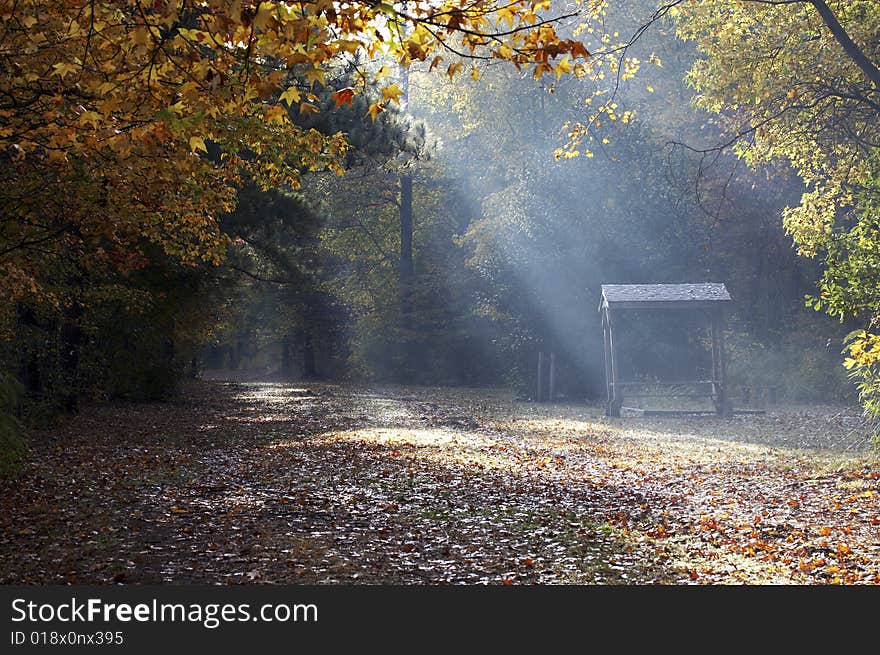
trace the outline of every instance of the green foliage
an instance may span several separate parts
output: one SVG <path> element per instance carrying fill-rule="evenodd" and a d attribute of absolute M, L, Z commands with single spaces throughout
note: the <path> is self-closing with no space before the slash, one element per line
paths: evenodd
<path fill-rule="evenodd" d="M 847 354 L 844 364 L 848 371 L 851 378 L 856 381 L 860 399 L 867 413 L 875 418 L 880 417 L 880 336 L 870 333 L 865 330 L 855 330 L 848 335 L 845 340 L 845 348 L 843 352 Z"/>
<path fill-rule="evenodd" d="M 748 334 L 738 333 L 728 334 L 726 339 L 728 383 L 736 400 L 738 388 L 744 386 L 751 389 L 753 395 L 770 387 L 776 388 L 779 400 L 788 402 L 830 404 L 854 401 L 854 390 L 839 362 L 838 349 L 831 345 L 838 342 L 834 332 L 823 331 L 819 323 L 806 321 L 790 328 L 779 343 L 769 343 L 757 341 Z"/>
<path fill-rule="evenodd" d="M 0 370 L 0 478 L 10 477 L 18 471 L 27 452 L 22 427 L 15 415 L 21 400 L 22 387 L 13 377 Z"/>
<path fill-rule="evenodd" d="M 819 258 L 825 266 L 817 295 L 808 298 L 808 305 L 845 321 L 858 320 L 867 329 L 852 333 L 847 340 L 847 367 L 858 384 L 864 408 L 875 415 L 880 404 L 880 392 L 875 373 L 878 353 L 873 344 L 880 313 L 880 232 L 878 228 L 878 138 L 880 134 L 880 107 L 877 103 L 880 51 L 880 1 L 835 2 L 773 2 L 693 1 L 676 7 L 679 36 L 694 43 L 701 56 L 689 71 L 688 80 L 697 92 L 695 105 L 717 115 L 740 155 L 750 166 L 780 161 L 790 164 L 807 186 L 798 203 L 792 203 L 784 212 L 785 225 L 801 254 Z"/>

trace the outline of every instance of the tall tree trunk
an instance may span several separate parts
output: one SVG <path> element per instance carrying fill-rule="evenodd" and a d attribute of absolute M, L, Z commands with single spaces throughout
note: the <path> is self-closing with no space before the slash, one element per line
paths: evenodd
<path fill-rule="evenodd" d="M 234 370 L 239 370 L 241 366 L 241 362 L 245 345 L 244 336 L 239 333 L 236 337 L 235 342 L 230 353 L 230 368 Z"/>
<path fill-rule="evenodd" d="M 412 179 L 412 175 L 400 175 L 400 246 L 399 273 L 401 282 L 406 282 L 413 276 L 413 257 L 412 253 L 413 237 Z"/>
<path fill-rule="evenodd" d="M 301 331 L 302 339 L 303 373 L 304 378 L 309 379 L 314 379 L 318 377 L 317 372 L 314 343 L 311 330 L 305 329 Z"/>
<path fill-rule="evenodd" d="M 82 307 L 78 300 L 74 300 L 64 311 L 64 318 L 60 329 L 59 360 L 63 385 L 61 400 L 61 405 L 64 411 L 74 413 L 78 410 L 79 381 L 78 376 L 82 338 L 82 331 L 80 325 L 80 321 L 82 314 Z"/>
<path fill-rule="evenodd" d="M 289 332 L 286 332 L 283 337 L 281 347 L 281 372 L 283 377 L 288 378 L 292 377 L 291 346 L 291 336 Z"/>
<path fill-rule="evenodd" d="M 27 395 L 34 397 L 38 395 L 42 390 L 42 384 L 38 357 L 36 352 L 26 348 L 21 348 L 20 373 L 20 379 Z M 19 326 L 28 327 L 37 327 L 38 325 L 36 318 L 32 309 L 24 303 L 19 303 L 17 307 L 17 321 Z"/>

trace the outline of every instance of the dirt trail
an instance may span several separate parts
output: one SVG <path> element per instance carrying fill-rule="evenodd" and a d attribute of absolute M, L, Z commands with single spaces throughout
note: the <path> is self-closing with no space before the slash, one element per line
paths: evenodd
<path fill-rule="evenodd" d="M 175 403 L 93 407 L 54 430 L 33 434 L 31 463 L 21 477 L 0 487 L 0 580 L 4 583 L 490 583 L 880 583 L 880 484 L 877 459 L 869 453 L 857 411 L 837 408 L 791 409 L 733 419 L 603 419 L 595 407 L 517 404 L 504 392 L 199 381 Z"/>

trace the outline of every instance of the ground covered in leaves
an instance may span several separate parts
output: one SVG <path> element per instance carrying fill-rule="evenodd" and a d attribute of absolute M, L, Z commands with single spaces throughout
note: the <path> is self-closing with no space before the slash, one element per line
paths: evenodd
<path fill-rule="evenodd" d="M 53 429 L 32 433 L 29 465 L 17 479 L 0 483 L 0 583 L 390 583 L 411 584 L 880 583 L 880 469 L 856 408 L 773 408 L 766 414 L 716 418 L 604 418 L 595 406 L 522 404 L 505 392 L 202 381 L 190 384 L 178 401 L 166 404 L 93 406 Z"/>

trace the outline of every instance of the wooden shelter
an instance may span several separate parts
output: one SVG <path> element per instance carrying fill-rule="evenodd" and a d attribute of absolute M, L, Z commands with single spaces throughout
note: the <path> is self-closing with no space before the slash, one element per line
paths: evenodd
<path fill-rule="evenodd" d="M 643 385 L 643 383 L 620 381 L 617 354 L 615 348 L 615 323 L 622 314 L 651 309 L 674 310 L 700 310 L 708 315 L 711 326 L 712 380 L 681 381 L 669 384 L 683 385 L 708 386 L 718 415 L 729 413 L 725 385 L 725 361 L 722 330 L 724 308 L 732 299 L 723 283 L 701 283 L 697 284 L 644 284 L 602 285 L 602 295 L 599 310 L 601 314 L 604 336 L 605 365 L 607 394 L 606 415 L 619 417 L 625 389 Z"/>

